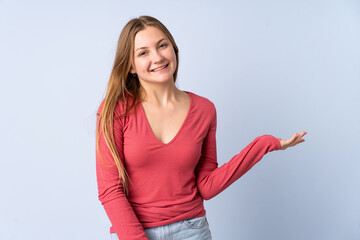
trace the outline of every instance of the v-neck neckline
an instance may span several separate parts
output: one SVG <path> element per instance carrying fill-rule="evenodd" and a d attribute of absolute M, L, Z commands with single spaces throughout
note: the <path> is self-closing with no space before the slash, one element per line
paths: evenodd
<path fill-rule="evenodd" d="M 176 139 L 180 134 L 185 125 L 188 120 L 190 113 L 192 109 L 193 101 L 191 92 L 187 91 L 183 91 L 189 94 L 190 103 L 188 111 L 184 120 L 176 134 L 168 143 L 165 143 L 159 140 L 154 133 L 152 129 L 148 119 L 146 115 L 145 111 L 141 103 L 140 104 L 142 113 L 147 123 L 147 127 L 153 137 L 159 143 L 164 146 L 167 146 L 174 142 Z"/>

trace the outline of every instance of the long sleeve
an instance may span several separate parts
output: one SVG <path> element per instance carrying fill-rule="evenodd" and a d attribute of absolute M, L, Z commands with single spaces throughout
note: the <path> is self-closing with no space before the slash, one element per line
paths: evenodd
<path fill-rule="evenodd" d="M 224 190 L 248 171 L 258 162 L 259 162 L 266 153 L 280 149 L 280 141 L 272 135 L 265 135 L 257 137 L 240 152 L 220 167 L 218 167 L 216 144 L 216 137 L 217 119 L 215 106 L 213 106 L 212 117 L 208 132 L 203 142 L 201 156 L 195 171 L 197 176 L 196 182 L 199 192 L 203 199 L 208 200 L 212 198 Z"/>
<path fill-rule="evenodd" d="M 112 228 L 116 233 L 120 240 L 124 239 L 129 240 L 134 239 L 138 240 L 147 239 L 146 235 L 142 226 L 132 208 L 123 191 L 121 182 L 119 180 L 119 174 L 110 151 L 105 142 L 102 132 L 100 136 L 99 148 L 102 158 L 102 162 L 96 151 L 96 170 L 98 190 L 98 197 L 103 206 L 112 225 Z M 114 119 L 114 135 L 115 143 L 121 159 L 124 163 L 123 144 L 123 125 L 121 119 Z M 99 121 L 99 117 L 97 117 L 97 124 Z"/>

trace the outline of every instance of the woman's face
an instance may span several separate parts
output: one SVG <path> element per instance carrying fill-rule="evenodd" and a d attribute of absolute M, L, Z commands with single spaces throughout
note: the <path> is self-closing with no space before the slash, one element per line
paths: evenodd
<path fill-rule="evenodd" d="M 169 81 L 173 81 L 173 75 L 175 71 L 176 67 L 176 57 L 175 52 L 171 43 L 164 33 L 155 27 L 147 26 L 145 29 L 137 33 L 135 37 L 134 48 L 134 58 L 130 72 L 133 73 L 137 73 L 140 83 L 144 82 L 149 83 L 160 83 Z M 164 68 L 162 67 L 167 66 Z"/>

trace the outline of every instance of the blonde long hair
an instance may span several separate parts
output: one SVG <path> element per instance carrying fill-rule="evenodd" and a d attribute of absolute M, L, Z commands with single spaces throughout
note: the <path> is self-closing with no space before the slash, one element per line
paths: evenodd
<path fill-rule="evenodd" d="M 178 71 L 179 60 L 178 53 L 178 48 L 173 37 L 167 28 L 156 18 L 149 16 L 139 16 L 141 17 L 131 19 L 124 27 L 119 37 L 117 47 L 114 63 L 107 86 L 106 96 L 105 97 L 100 105 L 103 105 L 97 114 L 96 139 L 96 153 L 100 158 L 103 164 L 104 163 L 99 150 L 99 144 L 100 134 L 103 133 L 106 144 L 110 151 L 119 172 L 119 180 L 121 181 L 125 195 L 128 196 L 129 176 L 120 157 L 119 152 L 115 144 L 113 129 L 113 120 L 119 118 L 129 115 L 132 109 L 141 101 L 139 92 L 140 84 L 138 77 L 130 73 L 131 65 L 133 61 L 134 42 L 136 34 L 147 26 L 152 26 L 157 28 L 163 32 L 171 42 L 176 55 L 176 68 L 173 77 L 175 83 Z M 114 113 L 116 106 L 119 103 L 125 103 L 126 109 L 125 113 L 118 116 Z M 132 96 L 132 101 L 128 109 L 128 95 Z"/>

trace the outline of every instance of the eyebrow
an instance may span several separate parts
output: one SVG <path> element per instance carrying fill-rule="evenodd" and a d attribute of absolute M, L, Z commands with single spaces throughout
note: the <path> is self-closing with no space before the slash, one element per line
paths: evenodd
<path fill-rule="evenodd" d="M 157 42 L 157 44 L 166 39 L 167 38 L 163 38 L 161 39 Z M 146 47 L 142 47 L 138 48 L 135 52 L 139 51 L 137 50 L 148 48 Z"/>

